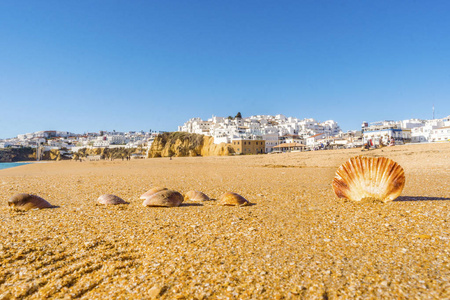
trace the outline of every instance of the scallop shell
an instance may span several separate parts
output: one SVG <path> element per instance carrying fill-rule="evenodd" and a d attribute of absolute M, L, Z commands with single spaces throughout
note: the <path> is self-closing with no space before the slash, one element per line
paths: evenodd
<path fill-rule="evenodd" d="M 366 198 L 378 200 L 385 202 L 391 201 L 397 198 L 401 193 L 405 184 L 405 177 L 403 168 L 391 159 L 383 157 L 377 157 L 379 158 L 358 156 L 350 159 L 338 168 L 335 178 L 333 179 L 332 186 L 335 193 L 339 198 L 344 198 L 355 201 L 360 201 Z"/>
<path fill-rule="evenodd" d="M 226 193 L 222 195 L 219 199 L 219 203 L 220 205 L 231 206 L 245 206 L 250 204 L 248 200 L 247 200 L 239 194 L 230 192 L 226 192 Z"/>
<path fill-rule="evenodd" d="M 182 195 L 178 192 L 177 191 L 169 190 L 166 189 L 152 195 L 151 195 L 143 202 L 143 206 L 172 207 L 178 206 L 182 203 L 184 199 Z"/>
<path fill-rule="evenodd" d="M 186 200 L 197 201 L 210 201 L 210 198 L 205 194 L 199 191 L 197 191 L 191 190 L 185 194 L 185 198 Z"/>
<path fill-rule="evenodd" d="M 161 191 L 166 190 L 167 190 L 167 188 L 159 187 L 154 187 L 152 188 L 145 193 L 140 196 L 140 199 L 146 199 L 150 196 Z"/>
<path fill-rule="evenodd" d="M 115 195 L 109 194 L 103 194 L 105 195 L 101 195 L 97 200 L 100 204 L 111 205 L 123 204 L 127 204 L 129 203 L 125 201 L 119 197 Z"/>
<path fill-rule="evenodd" d="M 15 195 L 8 200 L 8 206 L 18 209 L 25 210 L 35 209 L 52 208 L 53 206 L 48 202 L 42 198 L 38 196 L 24 193 L 20 193 Z"/>

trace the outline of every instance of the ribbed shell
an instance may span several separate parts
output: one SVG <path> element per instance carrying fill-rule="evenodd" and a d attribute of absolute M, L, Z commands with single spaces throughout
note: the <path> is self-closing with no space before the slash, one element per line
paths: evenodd
<path fill-rule="evenodd" d="M 225 192 L 219 199 L 219 203 L 220 205 L 229 206 L 245 206 L 251 204 L 245 198 L 240 195 L 236 193 L 229 192 Z"/>
<path fill-rule="evenodd" d="M 164 190 L 150 196 L 143 202 L 143 206 L 147 206 L 168 207 L 173 207 L 178 206 L 182 203 L 184 199 L 183 197 L 179 192 L 171 190 Z"/>
<path fill-rule="evenodd" d="M 103 194 L 105 195 L 101 195 L 97 200 L 100 204 L 108 205 L 127 204 L 129 203 L 115 195 L 109 194 Z"/>
<path fill-rule="evenodd" d="M 17 194 L 12 197 L 8 200 L 8 206 L 18 209 L 24 210 L 37 209 L 49 208 L 53 207 L 51 204 L 42 198 L 38 196 L 24 193 L 20 193 L 22 194 Z"/>
<path fill-rule="evenodd" d="M 191 190 L 185 194 L 185 200 L 198 201 L 209 201 L 210 199 L 207 195 L 199 191 L 197 191 Z"/>
<path fill-rule="evenodd" d="M 398 164 L 389 158 L 381 157 L 376 158 L 359 156 L 350 159 L 338 168 L 335 178 L 333 179 L 332 186 L 335 193 L 339 198 L 344 198 L 355 201 L 360 201 L 366 198 L 378 200 L 385 202 L 391 201 L 397 198 L 401 193 L 405 184 L 405 177 L 403 168 Z"/>
<path fill-rule="evenodd" d="M 140 199 L 146 199 L 152 195 L 161 191 L 166 190 L 167 190 L 167 188 L 161 187 L 154 187 L 152 188 L 145 193 L 140 196 Z"/>

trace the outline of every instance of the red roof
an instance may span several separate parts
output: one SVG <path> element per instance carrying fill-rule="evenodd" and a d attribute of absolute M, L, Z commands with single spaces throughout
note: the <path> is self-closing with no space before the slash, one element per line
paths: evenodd
<path fill-rule="evenodd" d="M 320 133 L 315 135 L 309 137 L 309 138 L 314 137 L 320 136 L 326 134 L 324 133 Z"/>

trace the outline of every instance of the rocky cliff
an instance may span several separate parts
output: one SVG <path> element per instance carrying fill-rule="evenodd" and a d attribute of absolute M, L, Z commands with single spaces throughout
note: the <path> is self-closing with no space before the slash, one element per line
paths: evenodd
<path fill-rule="evenodd" d="M 31 148 L 26 147 L 24 148 L 8 148 L 0 150 L 0 162 L 7 162 L 28 161 L 32 161 L 36 160 L 36 148 Z M 61 155 L 60 151 L 56 149 L 52 149 L 43 153 L 42 160 L 57 160 L 68 159 Z"/>
<path fill-rule="evenodd" d="M 36 149 L 30 148 L 6 148 L 0 150 L 0 162 L 10 162 L 23 161 L 27 161 L 36 160 Z"/>
<path fill-rule="evenodd" d="M 219 156 L 232 154 L 234 151 L 231 145 L 226 143 L 218 144 L 214 144 L 214 139 L 211 137 L 198 134 L 193 134 L 182 132 L 172 132 L 170 133 L 163 133 L 156 137 L 149 151 L 148 156 L 149 158 L 160 157 L 169 157 L 173 156 L 177 157 L 190 156 Z"/>
<path fill-rule="evenodd" d="M 66 159 L 61 155 L 60 151 L 56 149 L 54 149 L 47 151 L 43 152 L 43 156 L 42 159 L 45 160 L 55 160 L 60 161 L 58 160 Z"/>
<path fill-rule="evenodd" d="M 145 154 L 145 150 L 137 148 L 128 148 L 122 147 L 120 148 L 82 148 L 77 152 L 73 153 L 73 159 L 76 160 L 81 158 L 85 158 L 88 156 L 100 156 L 101 159 L 120 159 L 129 156 L 134 153 L 141 154 Z"/>
<path fill-rule="evenodd" d="M 214 138 L 209 136 L 205 136 L 203 146 L 201 151 L 201 155 L 204 156 L 225 156 L 230 155 L 235 153 L 233 147 L 229 144 L 224 143 L 218 144 L 214 144 Z"/>

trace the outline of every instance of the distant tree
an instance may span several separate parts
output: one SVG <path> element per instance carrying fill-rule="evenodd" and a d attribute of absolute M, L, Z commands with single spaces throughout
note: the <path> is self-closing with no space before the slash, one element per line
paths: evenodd
<path fill-rule="evenodd" d="M 228 119 L 230 120 L 234 119 L 230 116 L 228 116 Z"/>
<path fill-rule="evenodd" d="M 240 112 L 239 111 L 235 117 L 237 119 L 242 119 L 242 116 Z"/>

